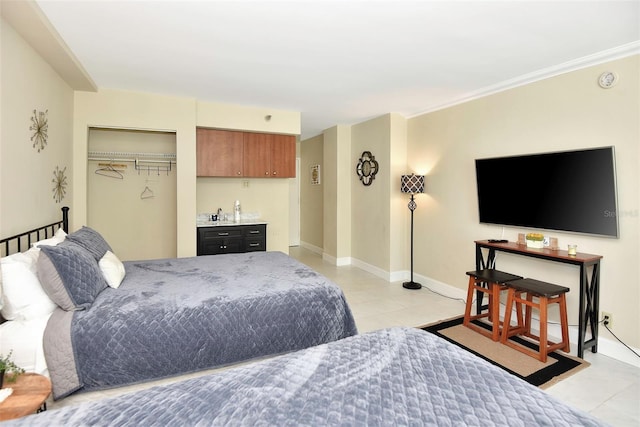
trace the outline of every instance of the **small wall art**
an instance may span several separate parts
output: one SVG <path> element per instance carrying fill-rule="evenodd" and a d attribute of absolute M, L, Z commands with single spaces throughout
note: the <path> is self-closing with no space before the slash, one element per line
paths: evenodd
<path fill-rule="evenodd" d="M 29 129 L 33 132 L 31 138 L 30 138 L 33 143 L 33 148 L 37 148 L 38 153 L 39 152 L 44 149 L 47 143 L 48 137 L 48 110 L 43 111 L 39 111 L 33 110 L 33 115 L 31 119 L 32 124 Z"/>
<path fill-rule="evenodd" d="M 53 190 L 52 188 L 53 195 L 53 199 L 57 202 L 55 203 L 60 203 L 64 198 L 66 194 L 67 181 L 66 180 L 67 178 L 65 174 L 66 172 L 66 166 L 61 171 L 57 165 L 53 173 L 54 177 L 51 182 L 53 183 Z"/>
<path fill-rule="evenodd" d="M 364 151 L 361 156 L 356 167 L 356 171 L 358 175 L 360 180 L 365 186 L 369 186 L 374 180 L 379 168 L 378 162 L 376 161 L 374 156 L 368 151 Z"/>
<path fill-rule="evenodd" d="M 314 185 L 319 185 L 321 181 L 320 170 L 320 165 L 314 165 L 310 167 L 311 174 L 310 172 L 311 180 L 311 184 Z"/>

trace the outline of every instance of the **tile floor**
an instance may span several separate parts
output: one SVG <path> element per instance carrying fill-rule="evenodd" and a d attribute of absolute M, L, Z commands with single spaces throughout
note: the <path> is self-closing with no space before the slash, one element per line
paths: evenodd
<path fill-rule="evenodd" d="M 311 251 L 297 247 L 291 247 L 290 255 L 325 275 L 341 287 L 353 312 L 359 331 L 364 332 L 391 326 L 419 326 L 463 314 L 465 302 L 440 296 L 424 288 L 417 290 L 405 290 L 400 283 L 390 283 L 355 266 L 334 266 L 323 261 L 321 256 Z M 565 402 L 590 413 L 613 426 L 640 426 L 640 369 L 600 354 L 588 352 L 584 356 L 591 366 L 545 390 Z M 73 395 L 59 402 L 48 402 L 49 409 L 85 401 L 103 399 L 160 384 L 164 384 L 204 374 L 194 374 L 127 387 L 110 390 Z"/>

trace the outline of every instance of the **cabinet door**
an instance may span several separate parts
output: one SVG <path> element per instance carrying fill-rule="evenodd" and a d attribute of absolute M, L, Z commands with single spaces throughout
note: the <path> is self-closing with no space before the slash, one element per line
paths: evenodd
<path fill-rule="evenodd" d="M 224 177 L 240 177 L 243 173 L 243 132 L 198 128 L 197 131 L 197 176 Z"/>
<path fill-rule="evenodd" d="M 288 178 L 295 177 L 295 156 L 296 152 L 295 137 L 291 135 L 245 133 L 244 142 L 244 157 L 243 168 L 245 177 L 259 177 Z"/>
<path fill-rule="evenodd" d="M 271 146 L 271 176 L 275 178 L 290 178 L 295 177 L 295 159 L 296 153 L 295 136 L 289 135 L 272 135 Z"/>
<path fill-rule="evenodd" d="M 249 133 L 244 133 L 244 150 L 243 171 L 245 177 L 270 177 L 271 151 L 271 140 L 273 136 L 269 134 Z"/>

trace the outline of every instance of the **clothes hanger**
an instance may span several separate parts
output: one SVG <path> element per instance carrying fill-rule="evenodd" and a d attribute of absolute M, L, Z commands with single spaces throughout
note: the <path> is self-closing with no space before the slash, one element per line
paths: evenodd
<path fill-rule="evenodd" d="M 124 177 L 122 173 L 118 170 L 113 167 L 113 162 L 112 160 L 109 164 L 103 167 L 96 170 L 95 172 L 96 174 L 108 177 L 119 179 L 123 179 Z"/>
<path fill-rule="evenodd" d="M 140 198 L 142 199 L 146 199 L 153 198 L 154 196 L 154 192 L 147 186 L 145 186 L 145 188 L 141 194 L 140 193 Z"/>

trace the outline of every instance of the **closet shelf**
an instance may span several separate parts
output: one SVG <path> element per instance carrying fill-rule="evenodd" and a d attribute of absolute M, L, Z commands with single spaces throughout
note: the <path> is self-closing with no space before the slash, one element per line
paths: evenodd
<path fill-rule="evenodd" d="M 99 161 L 113 161 L 115 160 L 125 162 L 162 162 L 164 163 L 168 162 L 175 163 L 176 158 L 176 154 L 172 153 L 151 153 L 129 152 L 98 151 L 97 151 L 88 151 L 88 160 Z"/>
<path fill-rule="evenodd" d="M 153 171 L 157 171 L 158 175 L 162 171 L 168 174 L 172 169 L 172 165 L 177 164 L 176 160 L 176 154 L 166 153 L 150 153 L 128 152 L 91 151 L 88 151 L 88 160 L 93 161 L 99 161 L 110 162 L 110 167 L 114 161 L 123 162 L 133 162 L 139 174 L 141 170 L 145 170 L 150 174 L 152 170 L 151 164 L 157 165 L 160 164 L 166 166 L 153 166 Z"/>

